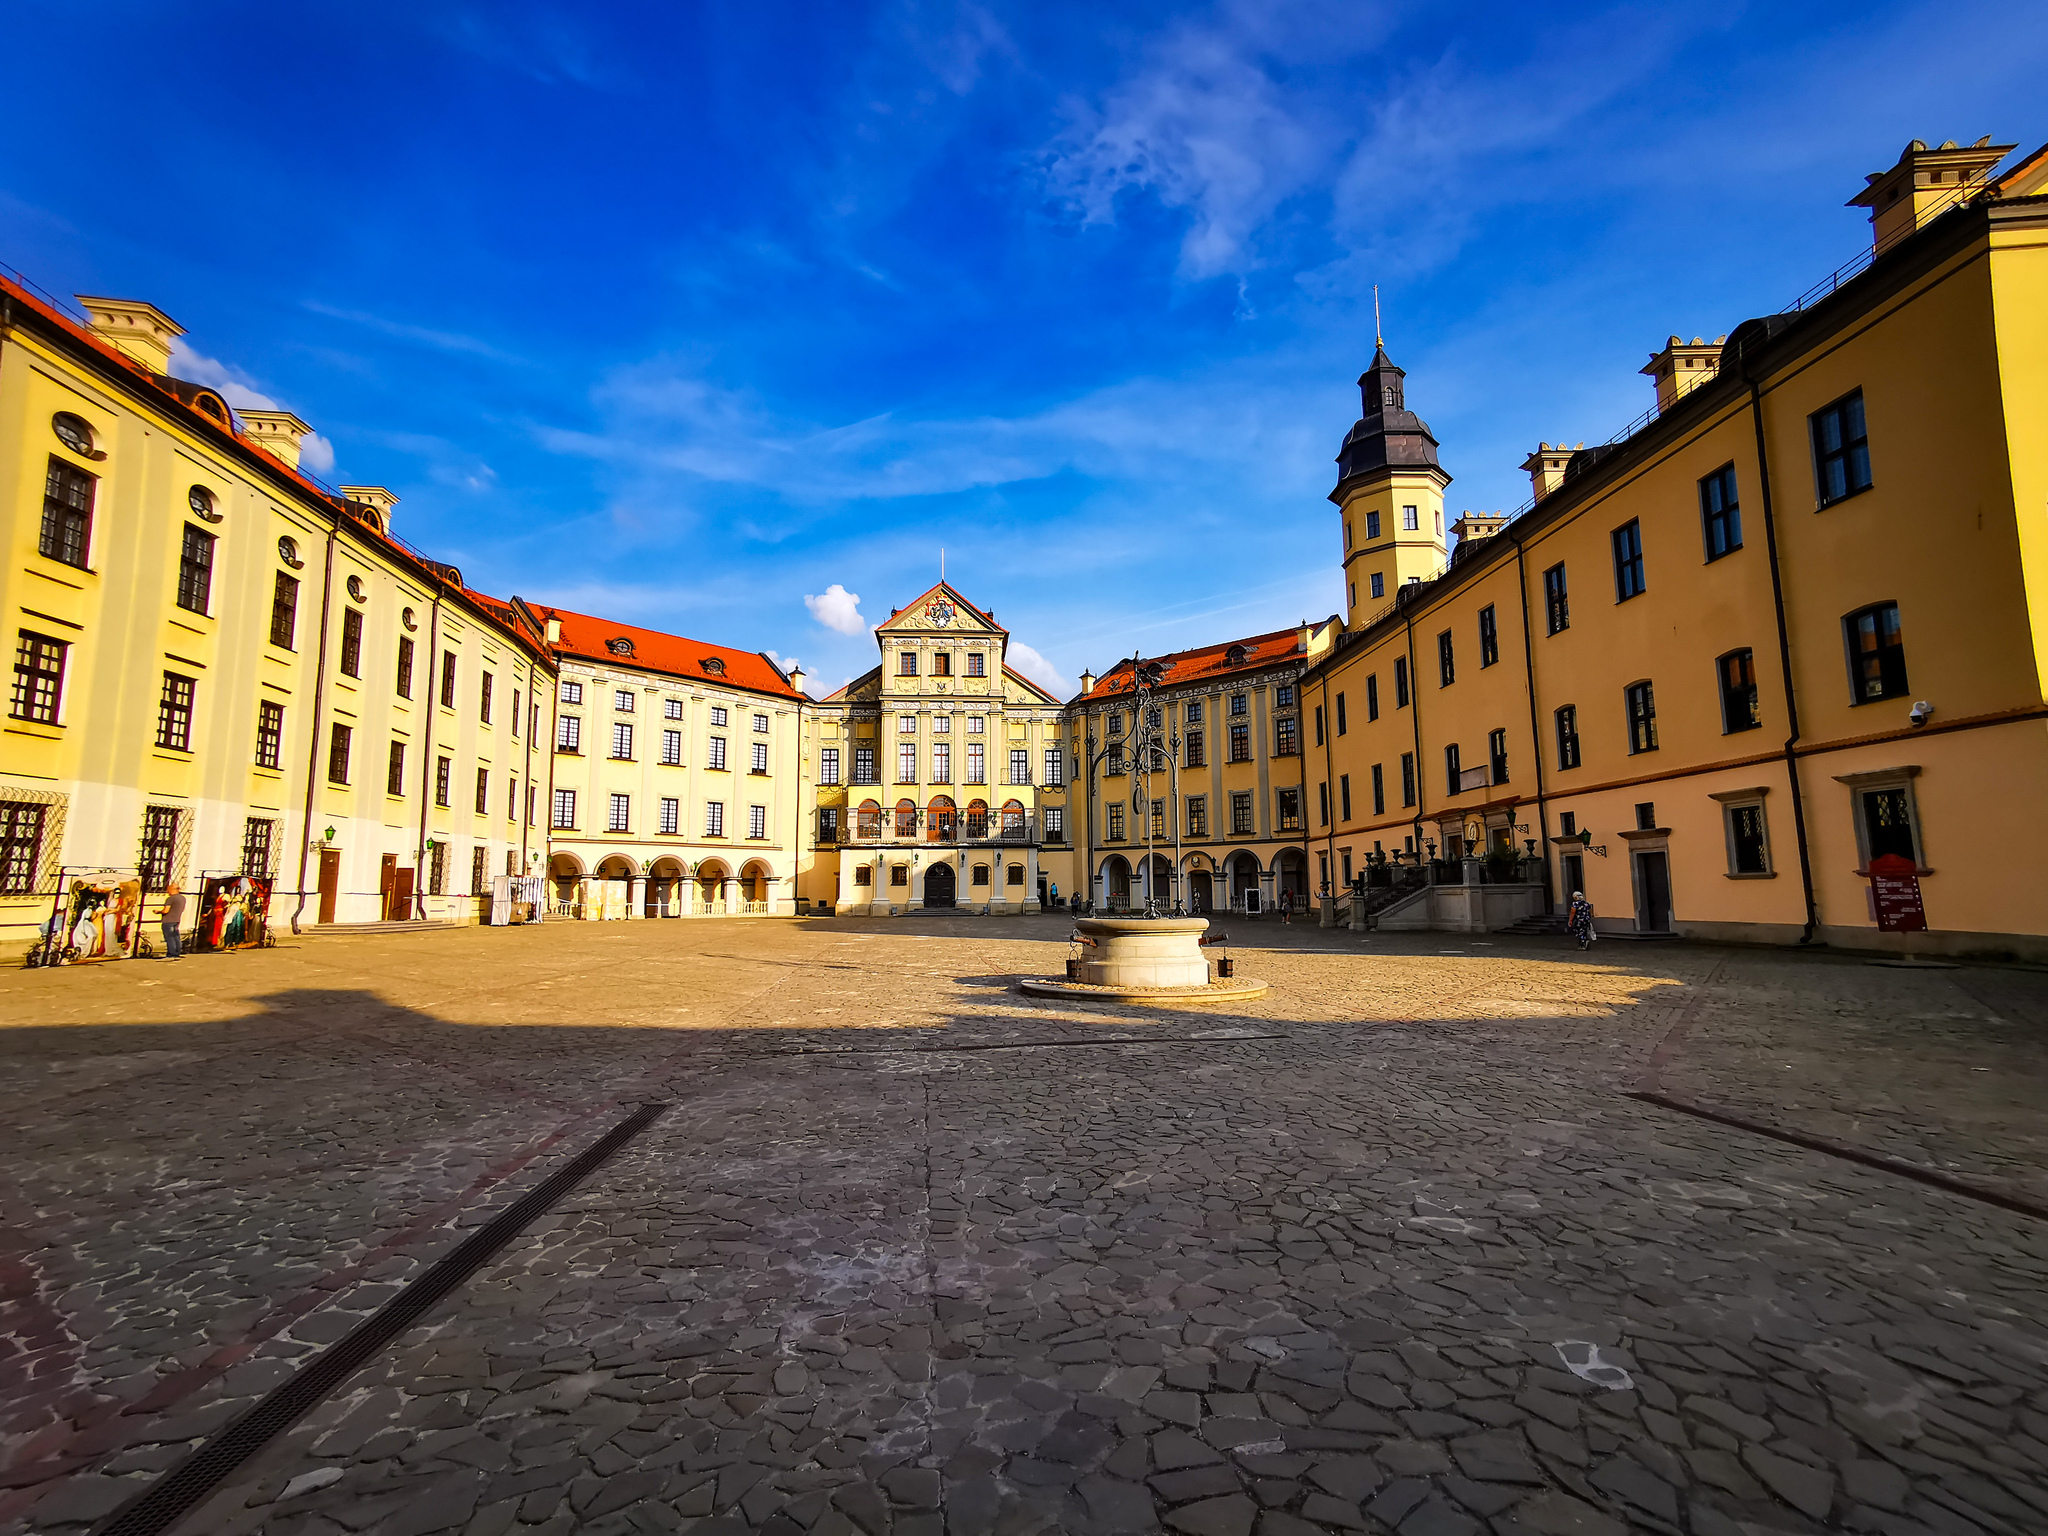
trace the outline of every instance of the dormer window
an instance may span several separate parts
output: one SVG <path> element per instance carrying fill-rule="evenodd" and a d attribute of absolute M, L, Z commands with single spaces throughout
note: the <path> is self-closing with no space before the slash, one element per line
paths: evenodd
<path fill-rule="evenodd" d="M 615 656 L 631 658 L 634 654 L 634 642 L 628 637 L 612 637 L 605 642 L 608 652 Z"/>
<path fill-rule="evenodd" d="M 1247 657 L 1247 649 L 1241 645 L 1232 645 L 1226 653 L 1227 664 L 1234 667 L 1243 665 Z"/>
<path fill-rule="evenodd" d="M 226 425 L 230 419 L 224 403 L 216 396 L 204 392 L 194 396 L 194 405 L 200 411 L 221 424 Z"/>
<path fill-rule="evenodd" d="M 701 669 L 708 675 L 721 678 L 726 672 L 726 665 L 721 658 L 711 657 L 701 659 L 699 664 Z"/>

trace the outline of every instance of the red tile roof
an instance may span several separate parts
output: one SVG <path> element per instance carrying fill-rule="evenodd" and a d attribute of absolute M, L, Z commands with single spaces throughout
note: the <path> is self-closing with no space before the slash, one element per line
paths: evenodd
<path fill-rule="evenodd" d="M 700 682 L 709 682 L 788 699 L 804 698 L 766 656 L 557 608 L 534 604 L 543 620 L 554 618 L 561 622 L 561 639 L 554 645 L 558 653 L 610 664 L 634 666 Z M 631 653 L 614 652 L 607 643 L 613 640 L 630 643 Z M 722 670 L 706 669 L 706 660 L 722 664 Z"/>
<path fill-rule="evenodd" d="M 1304 655 L 1297 650 L 1298 626 L 1173 653 L 1154 658 L 1140 658 L 1147 663 L 1156 662 L 1163 668 L 1162 687 L 1185 685 L 1205 678 L 1247 673 Z M 1102 677 L 1084 699 L 1097 699 L 1134 692 L 1134 660 L 1125 658 Z M 1234 647 L 1243 647 L 1243 659 L 1234 665 L 1228 657 Z"/>

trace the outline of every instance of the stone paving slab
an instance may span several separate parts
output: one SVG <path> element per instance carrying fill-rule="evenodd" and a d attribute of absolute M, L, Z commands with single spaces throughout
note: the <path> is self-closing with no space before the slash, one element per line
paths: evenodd
<path fill-rule="evenodd" d="M 1198 1011 L 1032 1002 L 1006 985 L 1063 959 L 1064 924 L 936 918 L 917 922 L 633 924 L 420 936 L 10 978 L 0 1095 L 9 1126 L 0 1339 L 2 1531 L 80 1531 L 645 1096 L 672 1103 L 666 1117 L 182 1524 L 184 1532 L 1115 1531 L 2023 1531 L 2048 1529 L 2048 1226 L 1885 1174 L 1654 1109 L 1617 1094 L 1654 1067 L 1671 1085 L 1761 1114 L 1837 1114 L 1828 1134 L 1861 1131 L 1883 1092 L 1889 1136 L 1992 1171 L 2033 1158 L 2025 1085 L 2039 1089 L 2040 978 L 1983 968 L 1865 978 L 1838 959 L 1675 947 L 1594 960 L 1554 945 L 1240 928 L 1238 945 L 1277 986 L 1264 1000 Z M 1924 1072 L 1899 999 L 1950 1010 Z M 1858 1030 L 1854 1064 L 1831 1089 L 1823 1064 Z"/>

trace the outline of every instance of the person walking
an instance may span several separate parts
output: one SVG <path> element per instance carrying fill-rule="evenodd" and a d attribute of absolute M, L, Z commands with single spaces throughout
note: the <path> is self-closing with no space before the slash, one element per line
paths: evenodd
<path fill-rule="evenodd" d="M 1282 888 L 1279 905 L 1284 926 L 1291 923 L 1292 902 L 1293 900 L 1291 888 Z"/>
<path fill-rule="evenodd" d="M 1572 895 L 1567 914 L 1567 928 L 1577 938 L 1579 949 L 1584 950 L 1598 937 L 1593 928 L 1594 917 L 1593 908 L 1582 892 L 1574 891 Z"/>
<path fill-rule="evenodd" d="M 186 907 L 186 899 L 178 882 L 172 882 L 167 886 L 161 921 L 165 945 L 166 958 L 173 961 L 181 959 L 181 926 Z"/>

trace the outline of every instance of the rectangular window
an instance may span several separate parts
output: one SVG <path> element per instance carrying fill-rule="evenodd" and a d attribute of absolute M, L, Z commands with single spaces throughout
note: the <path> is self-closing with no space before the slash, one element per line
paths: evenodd
<path fill-rule="evenodd" d="M 1166 832 L 1164 801 L 1151 801 L 1149 818 L 1150 834 L 1154 840 L 1164 839 Z"/>
<path fill-rule="evenodd" d="M 611 757 L 616 760 L 631 760 L 633 756 L 633 739 L 634 729 L 631 723 L 615 722 L 612 727 Z"/>
<path fill-rule="evenodd" d="M 1640 524 L 1639 520 L 1633 519 L 1611 533 L 1617 601 L 1625 601 L 1646 591 Z"/>
<path fill-rule="evenodd" d="M 1374 572 L 1369 575 L 1369 591 L 1371 596 L 1376 599 L 1383 599 L 1385 595 L 1385 583 L 1384 572 Z"/>
<path fill-rule="evenodd" d="M 480 721 L 488 726 L 492 721 L 492 711 L 494 674 L 485 671 L 481 674 L 480 689 Z"/>
<path fill-rule="evenodd" d="M 969 784 L 982 784 L 986 783 L 984 743 L 974 742 L 969 744 L 967 751 L 967 776 L 965 782 Z"/>
<path fill-rule="evenodd" d="M 950 653 L 941 652 L 934 654 L 932 676 L 952 676 L 952 657 Z"/>
<path fill-rule="evenodd" d="M 1444 753 L 1447 776 L 1447 794 L 1455 796 L 1461 792 L 1462 771 L 1460 745 L 1451 743 L 1444 748 Z"/>
<path fill-rule="evenodd" d="M 1558 766 L 1560 770 L 1576 768 L 1581 764 L 1580 743 L 1576 720 L 1576 706 L 1567 705 L 1555 711 L 1555 724 Z"/>
<path fill-rule="evenodd" d="M 552 797 L 552 829 L 570 830 L 576 828 L 577 792 L 572 789 L 556 789 Z"/>
<path fill-rule="evenodd" d="M 1230 696 L 1229 705 L 1229 714 L 1234 717 L 1241 717 L 1248 714 L 1248 695 L 1244 693 L 1238 693 Z"/>
<path fill-rule="evenodd" d="M 940 713 L 933 716 L 931 720 L 931 731 L 936 735 L 949 734 L 950 730 L 951 716 Z"/>
<path fill-rule="evenodd" d="M 819 780 L 820 785 L 835 785 L 839 784 L 840 764 L 840 748 L 821 748 L 820 755 Z"/>
<path fill-rule="evenodd" d="M 1657 739 L 1652 684 L 1646 681 L 1629 686 L 1625 691 L 1625 698 L 1629 735 L 1629 750 L 1632 755 L 1657 750 Z"/>
<path fill-rule="evenodd" d="M 270 644 L 288 650 L 294 649 L 296 614 L 299 580 L 280 570 L 275 575 L 270 631 Z"/>
<path fill-rule="evenodd" d="M 1369 674 L 1366 680 L 1366 694 L 1367 716 L 1369 722 L 1378 719 L 1380 715 L 1379 693 L 1376 674 Z"/>
<path fill-rule="evenodd" d="M 1496 611 L 1494 605 L 1487 605 L 1479 611 L 1479 632 L 1480 664 L 1483 669 L 1498 663 L 1499 657 Z"/>
<path fill-rule="evenodd" d="M 1318 825 L 1327 827 L 1330 823 L 1330 807 L 1329 786 L 1327 782 L 1318 783 Z"/>
<path fill-rule="evenodd" d="M 190 744 L 195 684 L 194 679 L 166 671 L 163 676 L 156 741 L 157 747 L 179 751 L 190 751 Z"/>
<path fill-rule="evenodd" d="M 856 784 L 872 785 L 878 783 L 875 755 L 875 748 L 870 745 L 857 745 L 853 748 L 854 777 L 852 781 Z"/>
<path fill-rule="evenodd" d="M 1254 832 L 1253 797 L 1250 792 L 1236 792 L 1231 795 L 1231 828 L 1233 835 L 1248 835 Z"/>
<path fill-rule="evenodd" d="M 983 653 L 977 652 L 968 652 L 966 656 L 966 675 L 970 677 L 980 677 L 985 675 L 985 663 Z"/>
<path fill-rule="evenodd" d="M 1185 755 L 1185 766 L 1189 768 L 1197 768 L 1205 766 L 1205 735 L 1200 729 L 1186 732 L 1184 739 Z"/>
<path fill-rule="evenodd" d="M 34 894 L 42 837 L 47 810 L 43 804 L 23 801 L 0 801 L 0 894 L 25 895 Z"/>
<path fill-rule="evenodd" d="M 1122 841 L 1125 835 L 1125 806 L 1119 801 L 1108 806 L 1107 839 L 1111 841 Z"/>
<path fill-rule="evenodd" d="M 364 620 L 362 610 L 345 606 L 342 624 L 342 632 L 338 663 L 341 674 L 353 678 L 360 678 L 362 637 Z"/>
<path fill-rule="evenodd" d="M 1416 805 L 1417 778 L 1414 753 L 1404 753 L 1401 757 L 1402 789 L 1402 807 L 1412 807 Z"/>
<path fill-rule="evenodd" d="M 1064 785 L 1063 755 L 1061 749 L 1056 747 L 1044 748 L 1045 787 L 1058 788 Z"/>
<path fill-rule="evenodd" d="M 1813 450 L 1819 505 L 1825 506 L 1870 487 L 1872 481 L 1868 449 L 1863 397 L 1860 388 L 1811 416 Z"/>
<path fill-rule="evenodd" d="M 1007 782 L 1011 785 L 1026 785 L 1030 784 L 1029 767 L 1029 750 L 1012 748 L 1009 752 L 1009 777 Z"/>
<path fill-rule="evenodd" d="M 1229 728 L 1229 762 L 1250 762 L 1252 756 L 1249 744 L 1249 726 L 1244 723 L 1232 723 Z"/>
<path fill-rule="evenodd" d="M 1324 706 L 1318 704 L 1314 709 L 1313 719 L 1314 725 L 1314 737 L 1315 745 L 1320 747 L 1326 744 L 1325 727 L 1325 715 Z"/>
<path fill-rule="evenodd" d="M 951 783 L 950 742 L 937 742 L 933 746 L 931 760 L 931 783 Z"/>
<path fill-rule="evenodd" d="M 430 851 L 429 864 L 428 895 L 439 896 L 445 894 L 445 879 L 447 846 L 445 841 L 436 840 Z"/>
<path fill-rule="evenodd" d="M 727 767 L 727 740 L 723 737 L 710 737 L 707 743 L 707 755 L 706 768 L 715 771 L 725 771 Z"/>
<path fill-rule="evenodd" d="M 1417 531 L 1419 527 L 1418 508 L 1412 505 L 1405 505 L 1400 508 L 1403 531 Z"/>
<path fill-rule="evenodd" d="M 682 761 L 682 731 L 673 729 L 663 729 L 661 740 L 661 756 L 660 760 L 663 765 L 680 765 Z"/>
<path fill-rule="evenodd" d="M 614 689 L 615 698 L 614 707 L 616 712 L 634 712 L 636 705 L 635 693 L 626 689 Z"/>
<path fill-rule="evenodd" d="M 580 716 L 558 716 L 558 735 L 557 750 L 566 753 L 580 753 Z"/>
<path fill-rule="evenodd" d="M 263 818 L 247 818 L 245 822 L 245 830 L 242 851 L 241 872 L 246 875 L 263 876 L 270 874 L 273 839 L 274 821 Z"/>
<path fill-rule="evenodd" d="M 1383 765 L 1375 763 L 1371 768 L 1371 776 L 1373 811 L 1374 816 L 1383 815 L 1385 810 L 1385 797 Z"/>
<path fill-rule="evenodd" d="M 440 685 L 440 702 L 443 707 L 455 708 L 457 654 L 451 650 L 443 652 Z"/>
<path fill-rule="evenodd" d="M 663 797 L 659 803 L 659 835 L 672 836 L 679 835 L 680 815 L 680 799 L 672 797 Z"/>
<path fill-rule="evenodd" d="M 1547 632 L 1553 635 L 1569 628 L 1569 607 L 1565 565 L 1561 563 L 1547 569 L 1543 574 L 1544 596 Z"/>
<path fill-rule="evenodd" d="M 387 764 L 387 795 L 400 796 L 404 794 L 404 766 L 407 747 L 404 742 L 392 741 L 389 745 Z"/>
<path fill-rule="evenodd" d="M 901 715 L 899 719 L 899 734 L 915 734 L 918 727 L 917 717 L 913 715 Z"/>
<path fill-rule="evenodd" d="M 139 864 L 145 888 L 160 891 L 166 889 L 174 873 L 180 814 L 177 809 L 150 805 L 145 810 Z"/>
<path fill-rule="evenodd" d="M 518 815 L 518 781 L 516 775 L 508 775 L 506 802 L 508 819 L 516 820 Z M 508 870 L 508 873 L 516 873 L 516 870 Z"/>
<path fill-rule="evenodd" d="M 1636 829 L 1640 831 L 1653 831 L 1658 830 L 1655 802 L 1640 802 L 1635 805 Z"/>
<path fill-rule="evenodd" d="M 1717 663 L 1725 735 L 1761 726 L 1759 698 L 1752 653 L 1749 649 L 1742 649 L 1721 657 Z"/>
<path fill-rule="evenodd" d="M 350 759 L 352 739 L 352 727 L 337 722 L 331 724 L 327 778 L 332 783 L 345 786 L 349 781 Z"/>
<path fill-rule="evenodd" d="M 678 721 L 682 720 L 684 716 L 682 700 L 674 698 L 664 699 L 664 718 Z"/>
<path fill-rule="evenodd" d="M 1706 561 L 1711 562 L 1743 547 L 1735 467 L 1731 462 L 1700 480 L 1699 487 Z"/>
<path fill-rule="evenodd" d="M 1199 726 L 1204 723 L 1203 704 L 1199 699 L 1187 703 L 1185 711 L 1185 724 L 1192 726 Z"/>
<path fill-rule="evenodd" d="M 1724 807 L 1730 873 L 1736 875 L 1761 875 L 1770 873 L 1766 827 L 1762 803 L 1751 803 Z"/>
<path fill-rule="evenodd" d="M 1348 775 L 1339 775 L 1339 822 L 1349 822 L 1352 818 L 1351 789 Z"/>
<path fill-rule="evenodd" d="M 1366 512 L 1365 535 L 1368 541 L 1377 540 L 1381 535 L 1381 513 L 1376 510 Z"/>
<path fill-rule="evenodd" d="M 1455 677 L 1454 645 L 1452 632 L 1446 631 L 1439 634 L 1438 639 L 1440 678 L 1440 686 L 1447 687 L 1453 684 Z"/>
<path fill-rule="evenodd" d="M 560 702 L 572 705 L 581 705 L 583 701 L 583 685 L 579 681 L 563 680 L 560 685 Z"/>
<path fill-rule="evenodd" d="M 1335 730 L 1338 737 L 1346 736 L 1348 729 L 1347 706 L 1346 695 L 1341 692 L 1336 695 L 1335 704 Z"/>
<path fill-rule="evenodd" d="M 399 697 L 407 699 L 412 698 L 414 661 L 414 643 L 409 637 L 399 637 L 396 682 L 396 691 Z"/>
<path fill-rule="evenodd" d="M 1299 755 L 1300 750 L 1298 716 L 1282 716 L 1276 722 L 1276 755 L 1283 756 Z"/>
<path fill-rule="evenodd" d="M 1290 708 L 1296 705 L 1296 687 L 1292 684 L 1278 684 L 1275 689 L 1275 702 L 1276 708 Z"/>
<path fill-rule="evenodd" d="M 12 718 L 46 724 L 57 724 L 61 700 L 63 675 L 68 646 L 67 642 L 28 631 L 19 631 L 10 710 Z"/>
<path fill-rule="evenodd" d="M 41 555 L 81 569 L 86 566 L 97 479 L 52 455 L 49 461 L 39 547 Z"/>
<path fill-rule="evenodd" d="M 1863 790 L 1858 793 L 1867 862 L 1889 854 L 1918 862 L 1920 858 L 1913 822 L 1911 802 L 1906 787 L 1900 786 Z"/>
<path fill-rule="evenodd" d="M 769 730 L 769 717 L 765 714 L 755 714 L 752 718 L 752 728 L 755 733 L 766 734 Z"/>
<path fill-rule="evenodd" d="M 758 775 L 767 775 L 769 767 L 769 755 L 768 744 L 764 742 L 753 742 L 751 746 L 751 773 Z"/>
<path fill-rule="evenodd" d="M 761 805 L 751 805 L 749 809 L 749 823 L 748 838 L 757 840 L 766 838 L 766 807 Z"/>
<path fill-rule="evenodd" d="M 914 784 L 918 782 L 917 772 L 918 748 L 914 742 L 901 742 L 899 746 L 899 762 L 897 784 Z"/>
<path fill-rule="evenodd" d="M 255 761 L 258 766 L 277 770 L 281 765 L 281 756 L 284 710 L 280 703 L 259 700 L 259 714 L 256 740 Z"/>
<path fill-rule="evenodd" d="M 1049 841 L 1057 842 L 1064 840 L 1064 807 L 1048 807 L 1042 813 L 1045 838 Z"/>
<path fill-rule="evenodd" d="M 631 798 L 629 794 L 611 793 L 608 798 L 607 832 L 630 832 L 630 808 Z"/>
<path fill-rule="evenodd" d="M 476 771 L 474 805 L 475 813 L 481 815 L 488 814 L 488 801 L 490 770 L 481 766 Z"/>
<path fill-rule="evenodd" d="M 1299 789 L 1295 788 L 1281 788 L 1276 790 L 1276 805 L 1277 831 L 1300 831 L 1301 825 Z"/>
<path fill-rule="evenodd" d="M 919 670 L 917 653 L 906 650 L 899 653 L 899 676 L 916 676 Z"/>
<path fill-rule="evenodd" d="M 489 894 L 487 867 L 488 850 L 483 844 L 476 844 L 472 850 L 470 889 L 472 895 L 481 896 Z"/>
<path fill-rule="evenodd" d="M 176 596 L 177 606 L 205 615 L 209 610 L 210 590 L 216 537 L 188 523 L 184 528 Z"/>
<path fill-rule="evenodd" d="M 511 734 L 515 739 L 519 737 L 521 730 L 522 708 L 522 696 L 520 690 L 514 689 L 510 719 L 510 726 Z"/>
<path fill-rule="evenodd" d="M 1186 827 L 1188 837 L 1199 839 L 1207 837 L 1206 796 L 1190 796 L 1185 799 Z"/>
<path fill-rule="evenodd" d="M 1853 690 L 1852 701 L 1857 704 L 1902 696 L 1909 692 L 1897 604 L 1882 603 L 1851 613 L 1844 621 Z"/>
<path fill-rule="evenodd" d="M 1504 784 L 1509 781 L 1508 762 L 1507 733 L 1505 728 L 1490 731 L 1488 741 L 1489 763 L 1489 783 L 1495 785 Z"/>
<path fill-rule="evenodd" d="M 723 728 L 728 725 L 728 712 L 726 708 L 721 706 L 713 706 L 710 710 L 710 723 L 712 727 Z"/>
<path fill-rule="evenodd" d="M 1394 660 L 1395 701 L 1397 708 L 1407 707 L 1410 702 L 1410 691 L 1408 659 L 1404 656 Z"/>

